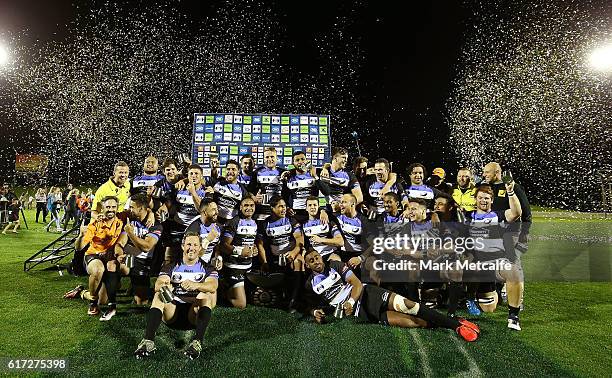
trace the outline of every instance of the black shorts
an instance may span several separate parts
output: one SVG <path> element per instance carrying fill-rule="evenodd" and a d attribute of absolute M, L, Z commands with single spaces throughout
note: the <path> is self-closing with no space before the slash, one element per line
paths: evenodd
<path fill-rule="evenodd" d="M 227 289 L 231 288 L 241 283 L 244 285 L 246 274 L 250 269 L 244 269 L 230 268 L 224 266 L 221 272 L 221 279 L 224 286 Z"/>
<path fill-rule="evenodd" d="M 132 286 L 132 287 L 149 289 L 150 287 L 150 277 L 148 276 L 142 276 L 130 275 L 130 282 Z"/>
<path fill-rule="evenodd" d="M 97 259 L 101 260 L 106 268 L 106 263 L 109 261 L 115 260 L 116 258 L 113 251 L 107 251 L 102 253 L 96 254 L 86 254 L 83 261 L 85 270 L 88 274 L 87 269 L 87 267 L 90 262 Z"/>
<path fill-rule="evenodd" d="M 144 276 L 149 277 L 151 270 L 151 259 L 143 259 L 135 257 L 133 259 L 133 265 L 130 269 L 129 276 Z"/>
<path fill-rule="evenodd" d="M 356 317 L 360 320 L 372 323 L 379 323 L 388 325 L 387 313 L 389 300 L 392 293 L 390 291 L 374 285 L 364 285 L 362 296 L 355 310 L 356 312 Z"/>
<path fill-rule="evenodd" d="M 174 317 L 170 323 L 166 323 L 167 327 L 177 330 L 190 330 L 196 328 L 195 324 L 192 324 L 189 320 L 189 312 L 191 309 L 192 303 L 182 303 L 174 301 L 173 302 L 176 306 Z"/>

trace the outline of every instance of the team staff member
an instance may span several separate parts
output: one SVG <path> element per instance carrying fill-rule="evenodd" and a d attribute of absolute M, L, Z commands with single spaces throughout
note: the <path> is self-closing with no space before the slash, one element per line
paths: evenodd
<path fill-rule="evenodd" d="M 155 284 L 155 295 L 147 317 L 145 336 L 134 353 L 137 359 L 148 357 L 156 351 L 154 340 L 156 332 L 162 321 L 174 329 L 196 329 L 195 337 L 184 352 L 191 359 L 199 358 L 202 348 L 202 344 L 205 332 L 211 317 L 212 310 L 215 306 L 215 301 L 218 284 L 218 275 L 217 271 L 206 265 L 200 258 L 202 247 L 198 233 L 186 232 L 182 240 L 182 257 L 180 261 L 168 264 L 163 268 Z M 172 300 L 166 302 L 159 291 L 165 286 L 172 291 Z"/>
<path fill-rule="evenodd" d="M 118 201 L 117 207 L 116 211 L 120 212 L 124 210 L 125 206 L 130 194 L 129 172 L 129 168 L 128 164 L 122 161 L 120 161 L 115 164 L 112 177 L 105 183 L 98 188 L 95 194 L 91 209 L 92 211 L 91 218 L 96 219 L 100 210 L 101 200 L 109 196 L 114 196 Z"/>
<path fill-rule="evenodd" d="M 452 197 L 455 202 L 462 211 L 474 211 L 476 208 L 476 202 L 475 197 L 476 187 L 472 179 L 472 173 L 470 169 L 463 167 L 458 170 L 457 175 L 457 181 L 452 188 Z"/>
<path fill-rule="evenodd" d="M 405 328 L 424 327 L 431 325 L 455 330 L 464 340 L 471 342 L 477 340 L 480 330 L 476 324 L 465 320 L 447 317 L 436 311 L 428 308 L 397 294 L 374 285 L 363 285 L 356 275 L 344 263 L 337 261 L 326 262 L 315 250 L 310 250 L 305 256 L 306 267 L 313 272 L 307 280 L 308 289 L 318 297 L 325 306 L 340 306 L 346 315 L 352 315 L 365 322 L 378 323 Z M 326 315 L 324 308 L 316 306 L 310 311 L 317 323 L 322 323 Z"/>
<path fill-rule="evenodd" d="M 123 226 L 123 222 L 116 217 L 119 200 L 113 196 L 107 196 L 100 200 L 101 211 L 88 225 L 84 234 L 79 236 L 75 243 L 76 250 L 83 249 L 89 242 L 89 246 L 85 253 L 84 263 L 89 277 L 89 287 L 90 303 L 88 311 L 88 315 L 96 315 L 99 313 L 98 300 L 98 294 L 101 288 L 103 276 L 105 272 L 106 263 L 116 259 L 116 254 L 120 255 L 123 253 L 118 242 Z"/>

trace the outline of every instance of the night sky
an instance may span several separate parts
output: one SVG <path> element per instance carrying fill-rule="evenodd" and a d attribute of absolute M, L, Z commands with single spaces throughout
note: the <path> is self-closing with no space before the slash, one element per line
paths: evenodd
<path fill-rule="evenodd" d="M 0 41 L 9 39 L 18 44 L 21 52 L 39 52 L 35 60 L 42 68 L 40 46 L 71 46 L 77 29 L 96 30 L 101 8 L 115 17 L 105 25 L 117 25 L 123 16 L 132 19 L 145 7 L 161 6 L 172 9 L 171 18 L 189 37 L 221 34 L 207 29 L 209 25 L 232 27 L 232 21 L 211 23 L 211 19 L 235 19 L 237 24 L 251 17 L 259 21 L 250 25 L 248 41 L 254 41 L 253 49 L 274 46 L 261 76 L 282 76 L 284 86 L 295 87 L 298 95 L 273 94 L 266 102 L 251 101 L 247 94 L 237 101 L 195 99 L 192 104 L 175 107 L 185 111 L 173 129 L 183 136 L 172 148 L 152 150 L 162 156 L 189 148 L 193 112 L 328 112 L 332 117 L 332 144 L 348 147 L 354 157 L 357 153 L 349 132 L 358 131 L 363 152 L 368 158 L 386 157 L 402 169 L 415 160 L 431 169 L 440 165 L 452 174 L 462 163 L 481 164 L 473 155 L 479 151 L 478 143 L 495 147 L 503 140 L 490 140 L 492 133 L 483 134 L 482 129 L 528 124 L 542 129 L 541 138 L 551 138 L 554 133 L 547 128 L 553 113 L 528 111 L 516 119 L 514 109 L 503 119 L 494 119 L 500 108 L 528 107 L 526 103 L 510 98 L 497 103 L 478 105 L 483 88 L 498 77 L 493 64 L 508 64 L 508 72 L 525 77 L 503 59 L 514 60 L 515 66 L 532 70 L 533 57 L 517 53 L 523 39 L 535 50 L 551 44 L 547 36 L 563 41 L 568 30 L 576 32 L 568 44 L 572 46 L 609 36 L 612 9 L 607 1 L 587 1 L 547 2 L 544 8 L 536 2 L 443 1 L 407 2 L 370 1 L 364 2 L 315 0 L 304 3 L 289 1 L 235 1 L 125 2 L 118 6 L 96 1 L 5 1 L 0 1 Z M 12 175 L 14 148 L 20 153 L 50 152 L 49 143 L 62 144 L 62 138 L 55 135 L 45 142 L 33 137 L 31 119 L 14 110 L 2 113 L 0 135 L 0 180 Z M 109 174 L 113 161 L 122 158 L 139 168 L 146 151 L 134 153 L 110 142 L 100 170 L 77 169 L 83 176 L 74 178 L 81 182 L 98 182 Z M 527 164 L 521 164 L 504 152 L 498 155 L 488 150 L 485 159 L 496 159 L 513 168 L 529 185 L 536 168 Z M 606 112 L 591 112 L 583 116 L 610 112 L 610 81 L 597 83 L 597 97 L 575 94 L 576 103 L 602 101 Z M 30 96 L 22 103 L 11 94 L 6 77 L 0 76 L 0 107 L 7 109 L 34 102 Z M 469 135 L 476 140 L 472 152 L 466 153 L 454 141 L 461 136 L 456 127 L 470 121 Z M 61 181 L 66 168 L 66 156 L 79 155 L 72 151 L 52 160 L 49 173 L 53 182 Z M 588 164 L 610 164 L 610 147 L 599 143 L 603 152 L 590 155 Z M 591 141 L 607 137 L 609 128 L 599 119 L 593 121 Z M 531 154 L 519 139 L 517 146 L 529 162 L 541 160 L 536 147 Z M 488 88 L 489 91 L 524 92 L 539 84 L 530 82 L 518 88 Z M 559 81 L 583 80 L 585 74 L 568 70 Z M 89 167 L 93 162 L 86 157 L 75 157 L 73 163 L 77 168 Z M 311 79 L 313 91 L 304 93 L 312 100 L 296 99 Z M 478 119 L 466 118 L 461 111 L 462 107 L 482 114 Z M 543 37 L 529 40 L 529 31 L 541 28 Z M 263 41 L 257 39 L 258 24 L 268 31 Z M 242 35 L 225 30 L 228 37 L 240 39 Z M 335 94 L 315 98 L 322 90 Z M 22 55 L 22 64 L 27 66 L 30 58 Z M 472 85 L 480 73 L 479 87 Z M 552 76 L 551 72 L 542 71 L 541 76 Z M 534 192 L 533 196 L 542 200 L 541 193 Z M 558 51 L 568 48 L 559 42 Z M 561 58 L 558 67 L 567 67 Z M 161 68 L 165 62 L 152 62 Z M 564 206 L 578 207 L 571 201 Z M 535 138 L 531 134 L 517 139 Z M 493 92 L 484 95 L 500 98 Z M 509 75 L 506 82 L 515 80 Z M 152 102 L 150 97 L 141 100 Z"/>

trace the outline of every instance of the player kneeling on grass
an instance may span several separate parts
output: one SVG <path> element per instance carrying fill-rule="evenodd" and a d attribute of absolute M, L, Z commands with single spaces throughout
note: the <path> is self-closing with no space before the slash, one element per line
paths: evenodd
<path fill-rule="evenodd" d="M 328 306 L 341 307 L 346 315 L 353 315 L 361 320 L 374 323 L 381 323 L 404 328 L 423 327 L 430 325 L 452 329 L 467 341 L 475 341 L 478 337 L 480 330 L 477 325 L 464 319 L 448 317 L 432 309 L 428 308 L 385 289 L 372 285 L 363 285 L 357 277 L 344 263 L 337 261 L 325 262 L 317 251 L 309 250 L 305 256 L 305 266 L 313 272 L 307 280 L 307 287 Z M 322 308 L 316 307 L 311 312 L 317 322 L 322 324 L 327 313 Z"/>
<path fill-rule="evenodd" d="M 137 359 L 148 357 L 156 350 L 154 342 L 156 332 L 162 321 L 174 329 L 196 329 L 196 335 L 185 351 L 185 355 L 192 359 L 198 358 L 201 352 L 204 334 L 210 320 L 215 301 L 218 284 L 218 272 L 207 266 L 200 257 L 202 248 L 199 234 L 194 232 L 186 232 L 182 241 L 182 248 L 183 252 L 181 261 L 168 264 L 162 269 L 155 285 L 155 295 L 150 309 L 147 315 L 147 322 L 145 336 L 134 353 Z"/>

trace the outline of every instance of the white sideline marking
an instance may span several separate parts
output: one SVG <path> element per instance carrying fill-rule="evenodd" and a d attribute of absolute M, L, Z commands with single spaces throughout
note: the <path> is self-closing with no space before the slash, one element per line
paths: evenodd
<path fill-rule="evenodd" d="M 421 361 L 421 365 L 423 372 L 424 377 L 428 378 L 432 377 L 432 373 L 431 366 L 429 362 L 427 353 L 424 345 L 418 333 L 415 329 L 410 329 L 409 331 L 417 347 L 417 351 L 419 355 Z"/>
<path fill-rule="evenodd" d="M 475 360 L 471 356 L 468 352 L 463 344 L 457 337 L 455 334 L 451 334 L 450 337 L 456 345 L 458 350 L 462 353 L 468 363 L 469 370 L 461 372 L 455 375 L 454 377 L 482 377 L 484 376 L 482 372 L 479 368 Z"/>

